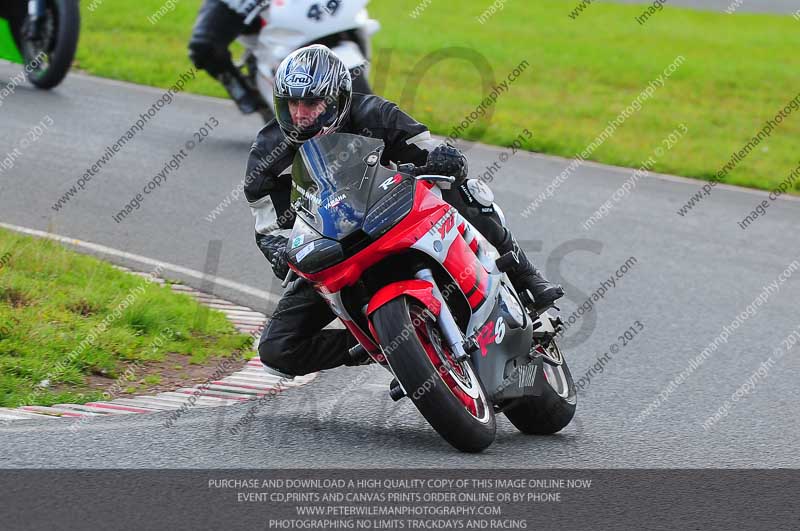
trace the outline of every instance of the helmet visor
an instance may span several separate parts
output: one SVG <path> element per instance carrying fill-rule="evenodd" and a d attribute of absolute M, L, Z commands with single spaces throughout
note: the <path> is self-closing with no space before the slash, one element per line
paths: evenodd
<path fill-rule="evenodd" d="M 314 97 L 298 98 L 275 96 L 275 103 L 276 118 L 284 131 L 295 136 L 298 141 L 306 140 L 313 137 L 325 127 L 329 127 L 336 121 L 338 114 L 338 105 L 336 99 Z"/>

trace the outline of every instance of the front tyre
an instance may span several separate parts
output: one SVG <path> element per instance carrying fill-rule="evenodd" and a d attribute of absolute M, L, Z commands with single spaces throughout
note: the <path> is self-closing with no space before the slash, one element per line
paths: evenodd
<path fill-rule="evenodd" d="M 551 340 L 547 348 L 537 347 L 542 355 L 541 363 L 544 379 L 541 396 L 530 396 L 522 398 L 518 404 L 504 411 L 508 419 L 517 429 L 526 434 L 545 435 L 556 433 L 568 425 L 575 413 L 577 402 L 576 388 L 567 364 L 555 341 Z"/>
<path fill-rule="evenodd" d="M 408 297 L 400 297 L 389 302 L 373 313 L 373 325 L 381 343 L 384 347 L 389 365 L 416 407 L 436 431 L 454 447 L 463 452 L 479 452 L 491 445 L 495 438 L 496 426 L 493 409 L 480 382 L 469 361 L 457 363 L 449 348 L 444 345 L 434 316 L 415 299 Z"/>
<path fill-rule="evenodd" d="M 29 81 L 35 86 L 42 89 L 50 89 L 59 84 L 65 77 L 72 63 L 77 46 L 80 22 L 80 17 L 77 0 L 47 0 L 40 39 L 30 40 L 24 37 L 21 40 L 21 49 L 25 65 L 31 65 L 36 67 L 31 69 L 26 68 L 25 74 Z M 25 24 L 29 23 L 27 18 Z"/>

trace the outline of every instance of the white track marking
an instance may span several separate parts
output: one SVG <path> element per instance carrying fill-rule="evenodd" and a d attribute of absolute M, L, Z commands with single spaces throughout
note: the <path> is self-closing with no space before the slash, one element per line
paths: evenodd
<path fill-rule="evenodd" d="M 110 247 L 56 234 L 0 222 L 0 227 L 20 233 L 48 239 L 96 252 L 101 254 L 130 260 L 153 267 L 159 267 L 164 271 L 169 271 L 200 280 L 206 279 L 207 275 L 199 271 L 139 255 L 115 249 Z M 281 299 L 277 295 L 230 280 L 214 276 L 214 284 L 235 290 L 276 304 Z"/>

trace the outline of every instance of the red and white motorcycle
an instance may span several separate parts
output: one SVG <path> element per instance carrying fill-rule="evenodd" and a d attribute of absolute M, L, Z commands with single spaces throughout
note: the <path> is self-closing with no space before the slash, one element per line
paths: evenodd
<path fill-rule="evenodd" d="M 292 199 L 297 215 L 287 247 L 291 273 L 309 280 L 349 331 L 374 360 L 395 375 L 389 393 L 394 400 L 408 396 L 432 427 L 457 450 L 477 453 L 490 445 L 495 437 L 495 413 L 503 412 L 522 433 L 547 434 L 559 431 L 571 421 L 576 407 L 576 390 L 567 364 L 554 339 L 562 322 L 547 311 L 535 312 L 527 298 L 518 296 L 505 273 L 515 262 L 512 252 L 497 258 L 497 251 L 450 205 L 442 199 L 439 187 L 448 187 L 454 178 L 422 174 L 424 169 L 405 164 L 394 170 L 380 164 L 383 141 L 351 134 L 338 133 L 313 138 L 302 145 L 294 159 Z"/>
<path fill-rule="evenodd" d="M 353 91 L 367 94 L 371 93 L 368 78 L 371 53 L 371 38 L 380 28 L 379 22 L 369 17 L 366 7 L 370 0 L 272 0 L 266 9 L 252 12 L 244 21 L 249 24 L 257 15 L 262 25 L 258 33 L 241 35 L 238 40 L 246 47 L 240 66 L 245 77 L 258 92 L 274 114 L 273 101 L 274 74 L 282 60 L 295 50 L 311 44 L 325 44 L 344 62 L 353 75 Z M 265 119 L 272 119 L 268 110 Z"/>

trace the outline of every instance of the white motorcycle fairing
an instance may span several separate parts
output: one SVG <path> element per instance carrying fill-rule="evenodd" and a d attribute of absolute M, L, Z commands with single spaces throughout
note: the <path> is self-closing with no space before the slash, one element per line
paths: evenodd
<path fill-rule="evenodd" d="M 370 37 L 381 28 L 379 22 L 369 18 L 366 8 L 369 0 L 294 0 L 290 1 L 273 0 L 269 8 L 260 14 L 265 24 L 258 35 L 243 36 L 238 39 L 256 58 L 257 68 L 256 84 L 261 95 L 271 108 L 274 104 L 273 99 L 274 73 L 282 60 L 295 50 L 330 36 L 345 32 L 354 32 L 359 42 L 340 40 L 332 49 L 350 70 L 362 67 L 364 76 L 368 76 L 368 64 L 370 56 Z"/>

